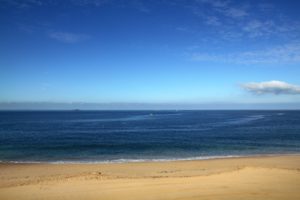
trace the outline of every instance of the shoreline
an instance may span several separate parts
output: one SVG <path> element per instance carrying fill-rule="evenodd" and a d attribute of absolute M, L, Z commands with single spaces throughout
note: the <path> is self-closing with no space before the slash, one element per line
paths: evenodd
<path fill-rule="evenodd" d="M 275 154 L 260 154 L 242 155 L 238 155 L 216 156 L 201 156 L 182 158 L 177 158 L 155 159 L 118 159 L 114 160 L 94 161 L 1 161 L 0 159 L 0 165 L 7 164 L 51 164 L 55 165 L 72 164 L 88 164 L 86 165 L 93 164 L 120 164 L 125 163 L 123 164 L 130 163 L 159 163 L 170 162 L 191 161 L 204 161 L 224 159 L 228 159 L 249 158 L 270 157 L 292 156 L 300 156 L 300 153 L 277 153 Z"/>
<path fill-rule="evenodd" d="M 178 199 L 192 200 L 197 199 L 222 199 L 226 200 L 251 199 L 300 199 L 300 154 L 295 155 L 274 155 L 216 159 L 160 162 L 139 162 L 123 163 L 89 164 L 40 164 L 36 163 L 32 164 L 25 163 L 21 164 L 0 164 L 0 199 L 19 199 L 23 200 L 40 199 L 62 199 L 66 200 L 71 199 L 104 199 L 148 199 L 152 200 L 161 199 L 173 200 Z"/>

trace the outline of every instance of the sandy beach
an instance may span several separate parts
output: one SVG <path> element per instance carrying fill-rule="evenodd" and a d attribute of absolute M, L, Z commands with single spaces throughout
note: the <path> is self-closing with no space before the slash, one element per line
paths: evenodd
<path fill-rule="evenodd" d="M 300 155 L 287 155 L 285 156 L 265 156 L 242 158 L 232 158 L 208 160 L 188 161 L 159 162 L 99 164 L 0 164 L 0 199 L 6 200 L 21 199 L 108 199 L 145 199 L 149 200 L 156 199 L 231 199 L 300 199 Z"/>

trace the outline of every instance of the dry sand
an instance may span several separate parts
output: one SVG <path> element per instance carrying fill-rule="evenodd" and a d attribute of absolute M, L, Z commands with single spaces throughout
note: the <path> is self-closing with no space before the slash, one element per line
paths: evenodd
<path fill-rule="evenodd" d="M 300 155 L 291 155 L 287 156 L 266 156 L 246 158 L 235 158 L 195 161 L 157 162 L 132 163 L 114 164 L 0 164 L 0 200 L 45 199 L 67 200 L 88 199 L 106 200 L 115 199 L 143 200 L 162 199 L 166 200 L 173 199 L 182 199 L 186 200 L 193 199 L 226 199 L 231 200 L 240 199 L 259 199 L 263 200 L 274 199 L 281 199 L 296 200 L 300 199 Z"/>

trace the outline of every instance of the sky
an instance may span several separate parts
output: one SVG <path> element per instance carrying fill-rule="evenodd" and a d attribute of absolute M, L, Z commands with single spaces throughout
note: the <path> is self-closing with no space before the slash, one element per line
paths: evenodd
<path fill-rule="evenodd" d="M 208 0 L 46 0 L 0 0 L 0 109 L 70 109 L 74 108 L 91 109 L 156 109 L 172 108 L 181 109 L 237 109 L 241 108 L 252 109 L 262 108 L 279 109 L 300 109 L 300 1 L 288 0 L 258 1 Z"/>

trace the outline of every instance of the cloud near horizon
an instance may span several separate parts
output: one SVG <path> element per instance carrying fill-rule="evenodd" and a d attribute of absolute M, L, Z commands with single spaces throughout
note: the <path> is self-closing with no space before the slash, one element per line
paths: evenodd
<path fill-rule="evenodd" d="M 242 84 L 241 87 L 246 90 L 252 93 L 260 95 L 265 94 L 273 94 L 277 95 L 282 94 L 294 94 L 292 95 L 300 94 L 300 86 L 291 84 L 282 81 L 272 80 L 274 81 L 258 82 L 253 82 Z"/>

